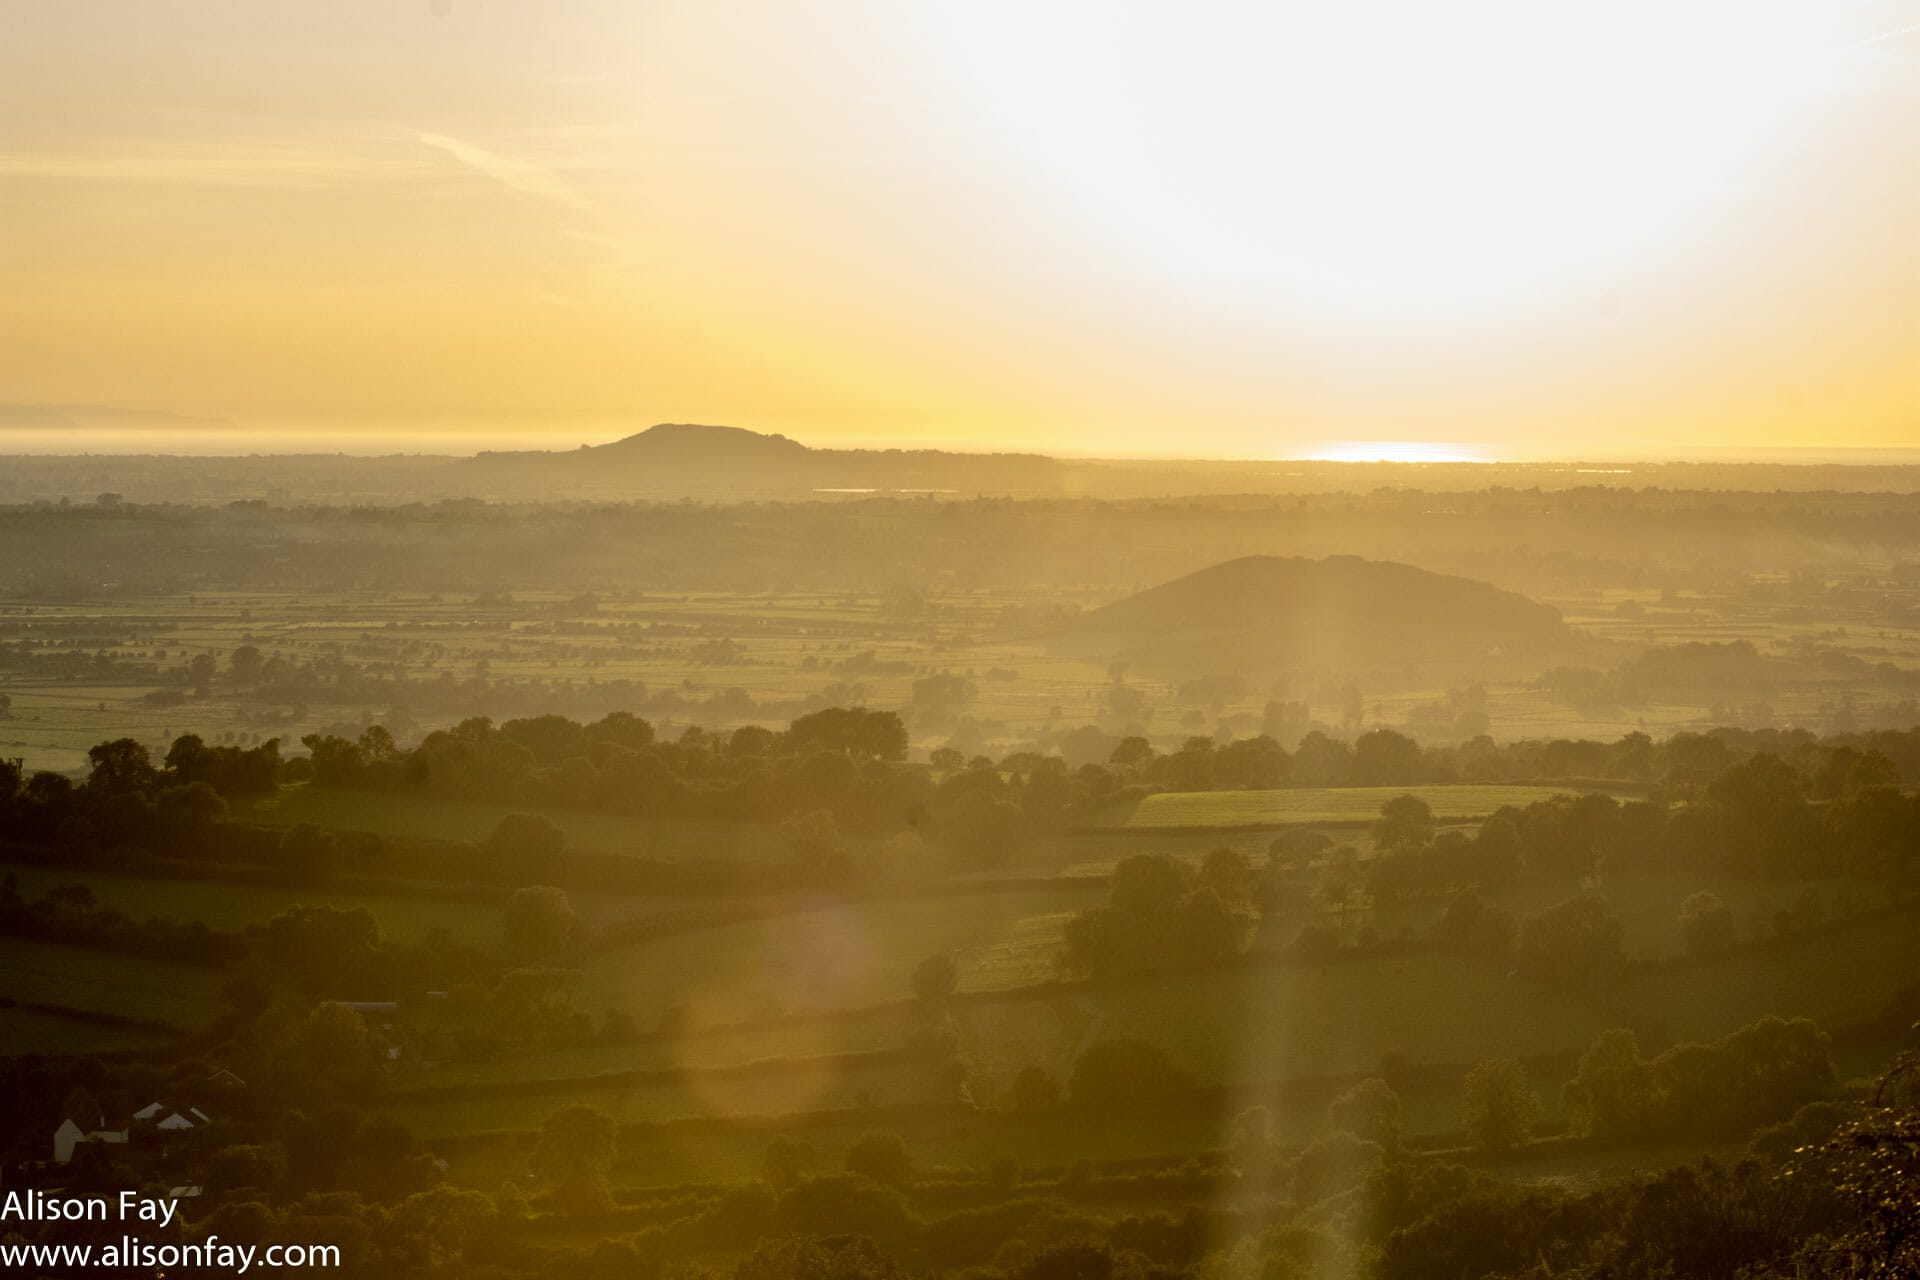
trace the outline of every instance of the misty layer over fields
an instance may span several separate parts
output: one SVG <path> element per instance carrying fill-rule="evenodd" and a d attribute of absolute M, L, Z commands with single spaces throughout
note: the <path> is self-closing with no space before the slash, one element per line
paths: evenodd
<path fill-rule="evenodd" d="M 1914 1267 L 1912 1033 L 1920 1003 L 1920 469 L 1876 467 L 1131 463 L 813 448 L 757 433 L 661 426 L 595 449 L 468 458 L 8 458 L 0 469 L 0 1101 L 6 1184 L 74 1194 L 159 1186 L 186 1206 L 168 1240 L 341 1243 L 352 1275 L 532 1277 L 1428 1277 L 1901 1275 Z"/>

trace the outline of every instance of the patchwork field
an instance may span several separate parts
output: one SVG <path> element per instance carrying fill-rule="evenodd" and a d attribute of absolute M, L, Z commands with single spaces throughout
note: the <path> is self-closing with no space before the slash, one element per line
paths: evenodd
<path fill-rule="evenodd" d="M 410 1099 L 398 1096 L 384 1108 L 403 1119 L 415 1132 L 426 1138 L 535 1127 L 554 1108 L 576 1104 L 596 1107 L 619 1123 L 660 1123 L 709 1116 L 787 1116 L 814 1112 L 953 1101 L 953 1092 L 917 1065 L 893 1063 L 871 1065 L 795 1060 L 781 1063 L 777 1069 L 742 1073 L 718 1072 L 694 1075 L 672 1083 L 644 1083 L 594 1088 L 572 1088 L 549 1094 Z"/>
<path fill-rule="evenodd" d="M 1435 786 L 1313 788 L 1248 791 L 1161 792 L 1144 797 L 1116 825 L 1132 828 L 1195 828 L 1363 823 L 1378 818 L 1382 804 L 1401 795 L 1414 794 L 1426 802 L 1437 819 L 1454 820 L 1485 817 L 1505 805 L 1520 807 L 1565 793 L 1567 788 L 1521 786 L 1443 785 Z"/>
<path fill-rule="evenodd" d="M 1875 1019 L 1895 993 L 1920 979 L 1910 916 L 1881 915 L 1706 962 L 1664 967 L 1589 996 L 1554 995 L 1523 983 L 1500 968 L 1442 952 L 1370 957 L 1315 966 L 1254 964 L 1221 971 L 957 1002 L 953 1014 L 970 1094 L 982 1103 L 1001 1097 L 1021 1068 L 1038 1064 L 1064 1080 L 1077 1053 L 1099 1038 L 1135 1035 L 1159 1046 L 1204 1085 L 1297 1082 L 1279 1093 L 1280 1133 L 1303 1140 L 1323 1131 L 1332 1078 L 1376 1073 L 1390 1050 L 1415 1064 L 1464 1064 L 1496 1055 L 1557 1059 L 1529 1070 L 1547 1121 L 1559 1116 L 1559 1092 L 1572 1070 L 1569 1054 L 1612 1026 L 1640 1027 L 1649 1054 L 1672 1042 L 1712 1040 L 1771 1012 L 1842 1027 Z M 797 1095 L 811 1091 L 829 1107 L 910 1101 L 931 1086 L 919 1068 L 828 1065 L 830 1055 L 900 1046 L 914 1023 L 910 1010 L 784 1026 L 740 1027 L 722 1036 L 568 1050 L 428 1073 L 419 1084 L 563 1080 L 608 1071 L 714 1067 L 773 1058 L 800 1060 L 788 1083 L 755 1093 L 738 1077 L 697 1077 L 671 1084 L 524 1092 L 512 1096 L 406 1102 L 398 1113 L 433 1132 L 533 1127 L 553 1108 L 587 1094 L 628 1121 L 657 1122 L 684 1117 L 698 1095 L 715 1115 L 783 1115 Z M 888 1127 L 920 1135 L 914 1146 L 929 1162 L 981 1160 L 1008 1149 L 1029 1162 L 1192 1151 L 1195 1131 L 1213 1123 L 1190 1116 L 1149 1116 L 1081 1131 L 1069 1121 L 1042 1119 L 1014 1126 L 956 1113 L 950 1120 L 887 1121 Z M 670 1130 L 641 1138 L 645 1167 L 628 1175 L 637 1184 L 676 1180 L 680 1171 L 757 1161 L 769 1131 L 759 1128 L 729 1137 L 708 1133 L 684 1150 Z M 1447 1072 L 1418 1071 L 1401 1089 L 1409 1132 L 1446 1131 L 1460 1124 L 1459 1081 Z M 823 1115 L 787 1124 L 820 1129 L 819 1146 L 850 1140 L 872 1122 Z M 1843 1076 L 1876 1071 L 1885 1051 L 1860 1047 L 1839 1054 Z"/>
<path fill-rule="evenodd" d="M 1068 915 L 1100 900 L 1096 890 L 1065 888 L 1058 890 L 1001 891 L 847 903 L 825 902 L 806 910 L 667 937 L 595 956 L 583 968 L 580 1000 L 584 1006 L 626 1009 L 643 1028 L 655 1025 L 667 1008 L 684 1004 L 692 1009 L 697 1026 L 848 1008 L 908 998 L 911 968 L 933 953 L 952 953 L 960 969 L 962 992 L 1023 986 L 1054 978 L 1059 934 Z"/>
<path fill-rule="evenodd" d="M 783 858 L 777 830 L 771 825 L 682 819 L 651 820 L 581 809 L 542 809 L 535 806 L 449 798 L 421 794 L 325 789 L 296 784 L 282 787 L 275 795 L 234 805 L 235 817 L 245 821 L 281 827 L 310 822 L 345 830 L 369 831 L 395 837 L 478 843 L 484 841 L 503 817 L 512 813 L 536 813 L 553 821 L 567 836 L 569 847 L 591 852 L 668 859 L 771 861 Z"/>
<path fill-rule="evenodd" d="M 0 935 L 0 990 L 13 999 L 105 1013 L 127 1018 L 166 1023 L 185 1031 L 198 1027 L 220 1012 L 222 975 L 214 971 Z"/>
<path fill-rule="evenodd" d="M 1637 974 L 1623 984 L 1584 996 L 1544 993 L 1495 966 L 1446 953 L 1367 957 L 1322 965 L 1254 965 L 969 1008 L 960 1018 L 982 1076 L 1007 1083 L 1030 1060 L 1062 1069 L 1094 1035 L 1132 1035 L 1153 1041 L 1202 1081 L 1270 1080 L 1375 1071 L 1383 1053 L 1396 1049 L 1418 1063 L 1468 1062 L 1487 1057 L 1530 1057 L 1581 1048 L 1599 1032 L 1618 1025 L 1657 1028 L 1671 1041 L 1712 1040 L 1769 1013 L 1810 1017 L 1831 1028 L 1875 1019 L 1894 995 L 1920 979 L 1920 949 L 1914 945 L 1912 916 L 1877 916 L 1759 950 Z"/>
<path fill-rule="evenodd" d="M 1771 936 L 1776 913 L 1812 910 L 1818 920 L 1834 918 L 1843 899 L 1860 909 L 1885 905 L 1886 893 L 1882 886 L 1842 879 L 1812 880 L 1717 877 L 1702 873 L 1633 866 L 1602 870 L 1596 879 L 1541 877 L 1477 889 L 1484 901 L 1509 911 L 1517 921 L 1587 892 L 1602 895 L 1624 928 L 1623 949 L 1630 960 L 1669 959 L 1684 953 L 1678 918 L 1680 904 L 1694 892 L 1710 892 L 1730 906 L 1741 937 Z M 1353 932 L 1366 925 L 1380 938 L 1428 937 L 1443 915 L 1450 899 L 1443 896 L 1373 905 L 1349 912 L 1347 925 Z M 1259 922 L 1252 945 L 1257 949 L 1280 950 L 1290 945 L 1306 923 L 1338 923 L 1338 913 L 1325 909 L 1305 909 L 1273 915 Z"/>
<path fill-rule="evenodd" d="M 218 930 L 243 931 L 300 904 L 366 908 L 374 914 L 387 937 L 416 942 L 437 929 L 479 946 L 493 946 L 501 931 L 506 892 L 466 886 L 451 890 L 426 885 L 418 892 L 373 892 L 286 887 L 219 880 L 128 875 L 94 869 L 74 870 L 35 864 L 8 864 L 0 873 L 14 878 L 22 897 L 33 898 L 65 885 L 84 884 L 99 903 L 140 922 L 154 918 L 200 922 Z M 687 899 L 654 895 L 632 895 L 581 891 L 568 895 L 573 910 L 589 927 L 675 912 L 688 906 Z"/>

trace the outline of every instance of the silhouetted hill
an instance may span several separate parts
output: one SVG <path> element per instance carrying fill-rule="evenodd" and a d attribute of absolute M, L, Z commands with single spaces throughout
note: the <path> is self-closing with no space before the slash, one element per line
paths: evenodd
<path fill-rule="evenodd" d="M 1276 662 L 1349 663 L 1359 661 L 1408 661 L 1553 647 L 1569 638 L 1557 609 L 1480 581 L 1435 573 L 1404 564 L 1341 555 L 1320 560 L 1251 555 L 1218 564 L 1093 610 L 1077 621 L 1074 631 L 1090 638 L 1103 636 L 1142 659 L 1254 667 Z"/>
<path fill-rule="evenodd" d="M 994 491 L 1054 490 L 1061 486 L 1065 467 L 1055 459 L 1029 454 L 956 453 L 931 450 L 817 450 L 786 437 L 733 427 L 692 424 L 661 424 L 611 443 L 564 452 L 488 452 L 448 468 L 448 479 L 490 490 L 564 487 L 571 492 L 581 489 L 638 492 L 725 490 L 807 493 L 825 490 Z"/>
<path fill-rule="evenodd" d="M 607 445 L 581 450 L 600 464 L 630 463 L 700 467 L 720 465 L 794 465 L 812 452 L 808 447 L 783 435 L 758 433 L 744 428 L 696 424 L 662 423 Z"/>

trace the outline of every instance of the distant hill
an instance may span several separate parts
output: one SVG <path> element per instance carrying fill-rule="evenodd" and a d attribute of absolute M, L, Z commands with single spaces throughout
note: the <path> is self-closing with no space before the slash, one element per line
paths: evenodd
<path fill-rule="evenodd" d="M 1053 490 L 1063 485 L 1064 464 L 1041 455 L 956 453 L 932 450 L 815 449 L 784 436 L 727 426 L 664 423 L 608 444 L 561 452 L 490 452 L 449 466 L 447 479 L 488 490 L 548 488 L 558 485 L 604 491 L 756 490 L 794 493 L 868 489 L 902 491 Z"/>
<path fill-rule="evenodd" d="M 1566 642 L 1569 636 L 1557 610 L 1481 581 L 1430 572 L 1405 564 L 1339 556 L 1319 560 L 1270 556 L 1251 556 L 1220 563 L 1086 613 L 1072 630 L 1148 661 L 1240 667 L 1295 663 L 1414 662 L 1431 659 L 1478 657 L 1551 648 Z"/>

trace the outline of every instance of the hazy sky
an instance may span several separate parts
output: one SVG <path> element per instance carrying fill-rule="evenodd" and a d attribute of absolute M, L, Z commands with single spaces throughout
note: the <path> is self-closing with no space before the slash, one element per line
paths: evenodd
<path fill-rule="evenodd" d="M 1297 4 L 881 3 L 247 0 L 0 0 L 0 402 L 101 404 L 230 417 L 259 449 L 300 428 L 537 433 L 566 448 L 664 420 L 725 422 L 800 436 L 1159 453 L 1288 454 L 1346 441 L 1470 441 L 1531 453 L 1597 445 L 1920 445 L 1920 0 L 1305 0 Z"/>

